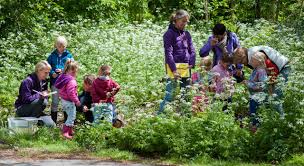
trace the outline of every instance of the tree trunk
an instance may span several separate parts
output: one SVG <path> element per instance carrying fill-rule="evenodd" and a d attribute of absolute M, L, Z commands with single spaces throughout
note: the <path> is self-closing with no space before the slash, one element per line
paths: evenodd
<path fill-rule="evenodd" d="M 279 13 L 281 7 L 281 3 L 280 0 L 276 0 L 276 5 L 275 18 L 274 17 L 275 20 L 273 21 L 278 21 Z"/>
<path fill-rule="evenodd" d="M 300 12 L 300 17 L 298 18 L 302 18 L 303 13 L 302 15 L 303 12 L 304 2 L 304 0 L 302 0 Z"/>
<path fill-rule="evenodd" d="M 208 0 L 203 1 L 206 3 L 204 3 L 205 11 L 205 20 L 208 21 L 209 19 L 208 5 Z"/>
<path fill-rule="evenodd" d="M 255 0 L 255 15 L 256 19 L 260 19 L 261 17 L 261 13 L 260 0 Z"/>

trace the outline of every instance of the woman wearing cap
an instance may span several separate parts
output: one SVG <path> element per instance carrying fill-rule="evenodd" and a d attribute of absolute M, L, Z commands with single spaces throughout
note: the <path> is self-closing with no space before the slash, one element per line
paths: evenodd
<path fill-rule="evenodd" d="M 173 97 L 174 92 L 177 86 L 178 82 L 180 82 L 180 88 L 185 89 L 190 83 L 190 69 L 195 66 L 195 50 L 190 33 L 184 30 L 186 26 L 189 21 L 190 17 L 187 11 L 183 10 L 178 10 L 172 14 L 170 18 L 170 24 L 168 29 L 165 33 L 163 37 L 164 45 L 165 57 L 165 61 L 167 74 L 171 72 L 171 77 L 167 79 L 166 92 L 163 102 L 160 105 L 160 109 L 158 110 L 158 114 L 162 113 L 167 102 L 171 102 Z M 179 72 L 177 66 L 179 64 L 185 64 L 188 69 L 189 67 L 189 74 L 183 75 Z"/>

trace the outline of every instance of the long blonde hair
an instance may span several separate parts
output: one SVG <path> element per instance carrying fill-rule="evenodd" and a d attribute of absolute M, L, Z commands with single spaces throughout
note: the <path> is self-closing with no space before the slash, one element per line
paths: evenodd
<path fill-rule="evenodd" d="M 51 69 L 51 67 L 49 63 L 45 60 L 43 60 L 39 62 L 35 65 L 35 73 L 39 73 L 38 72 L 47 68 L 47 69 Z"/>
<path fill-rule="evenodd" d="M 250 60 L 251 62 L 250 63 L 251 65 L 252 59 L 256 59 L 259 63 L 259 66 L 257 67 L 261 67 L 266 68 L 265 59 L 264 53 L 260 52 L 255 52 L 257 53 L 253 54 Z"/>

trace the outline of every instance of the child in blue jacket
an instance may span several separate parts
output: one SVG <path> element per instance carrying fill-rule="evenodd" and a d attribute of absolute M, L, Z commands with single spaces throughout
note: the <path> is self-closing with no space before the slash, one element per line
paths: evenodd
<path fill-rule="evenodd" d="M 59 100 L 58 89 L 54 86 L 55 82 L 60 74 L 62 74 L 64 67 L 65 64 L 67 60 L 74 60 L 73 57 L 73 55 L 66 49 L 67 45 L 67 41 L 65 37 L 61 36 L 58 36 L 56 40 L 54 45 L 55 49 L 49 56 L 47 60 L 48 62 L 51 66 L 52 67 L 50 73 L 50 84 L 51 90 L 52 92 L 56 91 L 58 92 L 52 95 L 51 114 L 52 119 L 56 124 L 57 120 L 57 115 Z"/>

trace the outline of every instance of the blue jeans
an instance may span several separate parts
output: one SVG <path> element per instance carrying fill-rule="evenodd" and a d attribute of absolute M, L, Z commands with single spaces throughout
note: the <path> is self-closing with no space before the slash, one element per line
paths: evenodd
<path fill-rule="evenodd" d="M 283 93 L 282 87 L 279 87 L 281 86 L 277 84 L 274 88 L 274 92 L 276 95 L 274 98 L 274 100 L 279 102 L 279 104 L 275 104 L 274 107 L 274 109 L 280 113 L 282 115 L 284 114 L 283 110 L 283 106 L 282 102 L 279 101 L 282 100 L 284 96 Z M 282 77 L 284 80 L 283 84 L 280 85 L 286 85 L 290 71 L 290 67 L 287 63 L 287 65 L 285 65 L 283 69 L 280 72 L 279 77 L 279 79 L 280 81 Z"/>
<path fill-rule="evenodd" d="M 94 118 L 94 122 L 93 123 L 97 124 L 102 120 L 109 121 L 107 122 L 113 123 L 114 115 L 114 110 L 115 108 L 113 104 L 111 103 L 100 103 L 94 106 L 93 114 Z"/>
<path fill-rule="evenodd" d="M 56 91 L 58 93 L 52 94 L 52 96 L 51 111 L 52 112 L 56 112 L 58 111 L 59 99 L 59 92 L 57 88 L 53 85 L 51 86 L 51 90 L 52 92 Z"/>
<path fill-rule="evenodd" d="M 74 126 L 74 122 L 76 118 L 76 108 L 75 103 L 62 99 L 62 108 L 65 113 L 66 111 L 67 116 L 67 120 L 65 121 L 65 125 L 68 126 L 72 126 L 70 127 Z"/>
<path fill-rule="evenodd" d="M 258 124 L 259 124 L 259 119 L 256 112 L 257 112 L 257 110 L 260 104 L 256 101 L 254 99 L 250 99 L 249 104 L 249 111 L 251 119 L 252 125 L 255 126 Z"/>
<path fill-rule="evenodd" d="M 167 79 L 167 80 L 165 96 L 163 101 L 161 102 L 160 107 L 157 113 L 157 114 L 161 114 L 164 110 L 165 106 L 167 103 L 172 101 L 173 100 L 173 96 L 175 93 L 175 91 L 177 87 L 178 83 L 178 81 L 170 78 Z M 180 81 L 180 88 L 185 89 L 186 89 L 187 86 L 190 85 L 190 79 L 188 78 L 182 78 Z M 185 97 L 185 94 L 182 94 L 182 97 Z"/>

